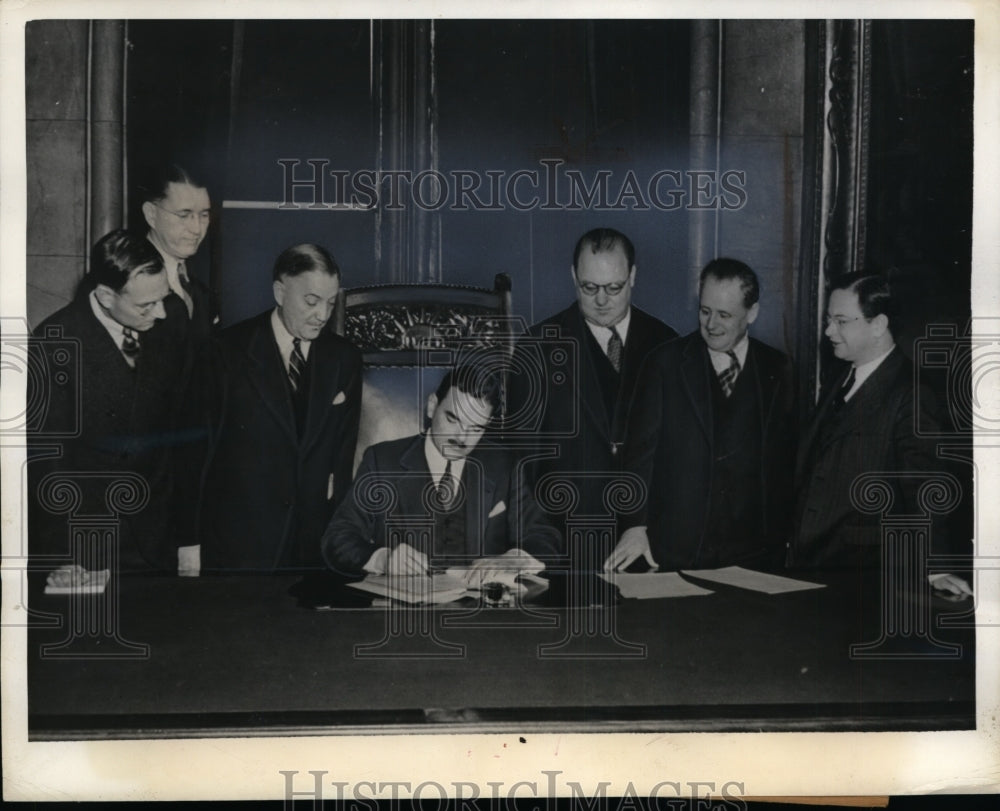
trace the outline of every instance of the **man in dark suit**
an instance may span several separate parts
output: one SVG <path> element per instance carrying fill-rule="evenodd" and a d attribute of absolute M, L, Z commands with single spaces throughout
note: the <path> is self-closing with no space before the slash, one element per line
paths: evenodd
<path fill-rule="evenodd" d="M 518 341 L 513 359 L 507 412 L 516 423 L 513 430 L 518 434 L 533 433 L 539 452 L 554 451 L 546 458 L 536 459 L 529 468 L 531 481 L 537 482 L 547 474 L 567 474 L 579 495 L 578 505 L 601 505 L 607 480 L 621 471 L 621 448 L 625 434 L 628 409 L 639 382 L 639 370 L 650 349 L 678 335 L 673 329 L 630 303 L 636 276 L 635 250 L 629 238 L 614 229 L 600 228 L 585 233 L 575 245 L 571 273 L 578 301 L 564 310 L 530 328 L 529 337 Z M 558 346 L 570 341 L 577 363 L 567 363 Z M 544 379 L 535 382 L 527 370 L 539 369 Z"/>
<path fill-rule="evenodd" d="M 148 227 L 147 237 L 162 256 L 171 294 L 165 303 L 170 319 L 177 319 L 179 333 L 191 333 L 196 343 L 203 344 L 209 339 L 212 330 L 219 320 L 218 311 L 207 284 L 189 273 L 186 261 L 195 255 L 207 234 L 211 219 L 211 201 L 205 184 L 186 168 L 173 162 L 157 167 L 138 189 L 143 216 Z"/>
<path fill-rule="evenodd" d="M 319 245 L 303 244 L 287 248 L 277 259 L 273 269 L 275 308 L 224 330 L 218 342 L 216 372 L 219 387 L 213 399 L 213 443 L 204 477 L 199 530 L 203 570 L 217 571 L 262 571 L 322 569 L 319 541 L 335 507 L 349 487 L 360 414 L 361 355 L 353 345 L 325 329 L 340 290 L 340 269 L 331 255 Z"/>
<path fill-rule="evenodd" d="M 699 329 L 652 352 L 641 374 L 643 382 L 629 418 L 624 467 L 641 478 L 648 489 L 645 505 L 635 513 L 623 517 L 621 541 L 605 563 L 607 569 L 624 569 L 640 556 L 666 570 L 737 565 L 769 568 L 780 564 L 785 542 L 793 454 L 793 379 L 790 358 L 747 334 L 759 312 L 759 282 L 751 267 L 732 259 L 715 259 L 703 269 L 700 279 Z"/>
<path fill-rule="evenodd" d="M 509 454 L 501 447 L 481 439 L 499 405 L 499 381 L 494 371 L 461 367 L 447 374 L 427 402 L 428 429 L 426 434 L 376 444 L 366 450 L 350 493 L 339 506 L 322 540 L 323 554 L 330 567 L 344 575 L 396 573 L 403 575 L 427 573 L 431 566 L 471 563 L 484 571 L 523 567 L 518 550 L 541 562 L 559 552 L 560 534 L 544 521 Z"/>
<path fill-rule="evenodd" d="M 796 474 L 798 495 L 794 529 L 786 558 L 789 567 L 878 567 L 881 557 L 881 516 L 863 514 L 852 501 L 851 488 L 857 477 L 866 473 L 917 473 L 941 470 L 933 442 L 915 432 L 915 409 L 922 408 L 921 425 L 932 426 L 933 415 L 928 412 L 929 397 L 926 392 L 915 402 L 912 365 L 895 344 L 893 333 L 899 315 L 894 312 L 888 282 L 879 275 L 854 273 L 833 282 L 829 296 L 825 332 L 836 357 L 848 363 L 824 393 L 799 450 Z M 917 497 L 918 477 L 892 478 L 901 512 L 922 514 Z M 959 594 L 971 594 L 970 586 L 957 576 L 940 572 L 929 577 L 935 588 Z M 943 524 L 937 523 L 931 539 L 938 551 L 948 551 Z"/>
<path fill-rule="evenodd" d="M 195 255 L 207 234 L 211 217 L 210 197 L 204 182 L 188 168 L 175 163 L 157 165 L 138 187 L 142 213 L 148 228 L 147 237 L 162 257 L 170 292 L 164 303 L 166 310 L 166 326 L 184 352 L 185 364 L 179 392 L 173 455 L 175 466 L 175 493 L 172 508 L 173 531 L 181 544 L 179 550 L 181 574 L 195 574 L 199 565 L 194 535 L 201 472 L 208 449 L 207 394 L 209 383 L 209 344 L 219 321 L 218 308 L 208 286 L 188 271 L 186 261 Z"/>
<path fill-rule="evenodd" d="M 45 398 L 44 421 L 28 432 L 33 452 L 52 443 L 45 438 L 63 433 L 61 456 L 38 459 L 29 466 L 31 501 L 30 543 L 32 555 L 66 556 L 70 552 L 66 517 L 60 512 L 57 495 L 38 492 L 44 474 L 66 474 L 81 497 L 74 511 L 79 515 L 107 515 L 111 498 L 106 493 L 115 475 L 142 477 L 149 492 L 146 504 L 136 512 L 119 515 L 119 568 L 123 571 L 177 571 L 177 551 L 167 527 L 172 483 L 167 438 L 173 429 L 172 396 L 180 376 L 182 360 L 163 325 L 165 299 L 170 292 L 160 256 L 147 240 L 116 230 L 99 240 L 93 248 L 91 266 L 73 302 L 46 319 L 36 330 L 31 349 L 38 359 L 37 368 L 55 371 L 47 387 L 36 395 Z M 76 365 L 66 361 L 75 350 L 79 352 Z M 135 492 L 136 501 L 142 501 L 141 486 Z M 100 560 L 94 559 L 94 568 L 106 567 Z M 61 369 L 69 376 L 60 379 Z"/>

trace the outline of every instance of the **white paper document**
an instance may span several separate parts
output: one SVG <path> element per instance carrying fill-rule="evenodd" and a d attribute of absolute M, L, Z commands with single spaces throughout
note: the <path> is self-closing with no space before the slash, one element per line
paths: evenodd
<path fill-rule="evenodd" d="M 601 574 L 602 578 L 618 587 L 623 598 L 644 599 L 708 595 L 714 592 L 684 580 L 677 572 L 648 572 L 646 573 L 623 573 Z"/>
<path fill-rule="evenodd" d="M 447 574 L 442 573 L 429 576 L 423 575 L 408 576 L 394 575 L 369 575 L 362 581 L 350 583 L 351 587 L 378 595 L 409 603 L 433 604 L 451 602 L 465 596 L 469 592 L 464 582 Z"/>
<path fill-rule="evenodd" d="M 110 579 L 110 570 L 105 569 L 96 571 L 82 572 L 75 575 L 67 572 L 59 572 L 51 574 L 45 588 L 45 594 L 103 594 Z"/>
<path fill-rule="evenodd" d="M 736 566 L 717 569 L 689 570 L 683 570 L 683 574 L 701 579 L 769 594 L 774 594 L 820 588 L 824 589 L 825 585 L 751 570 Z"/>

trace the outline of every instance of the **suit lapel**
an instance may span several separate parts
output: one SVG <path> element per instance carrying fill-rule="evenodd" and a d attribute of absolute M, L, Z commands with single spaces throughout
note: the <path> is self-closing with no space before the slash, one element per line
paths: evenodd
<path fill-rule="evenodd" d="M 861 385 L 851 399 L 844 404 L 840 419 L 825 439 L 824 446 L 829 444 L 845 434 L 854 430 L 859 422 L 857 415 L 875 413 L 885 398 L 885 394 L 898 372 L 903 355 L 896 348 Z M 838 381 L 838 385 L 830 391 L 825 403 L 827 410 L 850 373 L 848 368 Z"/>
<path fill-rule="evenodd" d="M 824 438 L 820 429 L 830 417 L 830 413 L 834 399 L 846 381 L 850 371 L 849 365 L 823 393 L 815 415 L 800 446 L 798 469 L 802 471 L 813 445 L 822 439 L 824 447 L 855 428 L 858 422 L 854 417 L 859 411 L 863 413 L 869 409 L 877 408 L 885 390 L 897 374 L 901 357 L 898 349 L 894 349 L 870 377 L 868 377 L 850 400 L 846 402 L 838 424 Z"/>
<path fill-rule="evenodd" d="M 469 554 L 479 556 L 487 554 L 486 543 L 486 526 L 488 522 L 488 508 L 493 505 L 496 483 L 492 475 L 488 457 L 489 450 L 483 453 L 479 449 L 467 458 L 463 472 L 463 482 L 466 494 L 465 514 L 466 534 L 466 550 Z M 493 449 L 495 453 L 500 453 L 499 449 Z"/>
<path fill-rule="evenodd" d="M 248 374 L 251 382 L 258 391 L 263 402 L 293 444 L 298 444 L 298 439 L 292 402 L 287 380 L 287 375 L 272 331 L 269 312 L 258 324 L 248 347 Z"/>
<path fill-rule="evenodd" d="M 624 423 L 627 418 L 629 408 L 643 358 L 642 351 L 649 348 L 649 337 L 646 323 L 638 311 L 632 306 L 628 334 L 626 338 L 622 362 L 620 385 L 614 415 L 612 415 L 613 425 L 612 435 L 617 442 L 624 434 Z"/>
<path fill-rule="evenodd" d="M 582 409 L 589 413 L 593 422 L 599 426 L 603 436 L 609 437 L 610 420 L 605 408 L 605 403 L 591 353 L 589 342 L 594 339 L 577 305 L 573 305 L 573 312 L 569 321 L 569 336 L 575 339 L 578 349 L 578 372 L 579 376 L 578 401 L 582 403 Z"/>
<path fill-rule="evenodd" d="M 711 365 L 707 355 L 707 350 L 699 334 L 695 334 L 686 343 L 682 354 L 681 367 L 681 379 L 684 390 L 709 445 L 712 446 L 713 436 L 712 423 L 713 419 L 712 402 L 709 377 Z"/>
<path fill-rule="evenodd" d="M 756 392 L 760 406 L 760 437 L 765 437 L 778 392 L 777 378 L 770 368 L 766 368 L 762 360 L 762 354 L 757 350 L 754 339 L 749 339 L 749 343 L 743 371 L 748 371 L 751 380 L 756 388 Z"/>
<path fill-rule="evenodd" d="M 332 350 L 322 333 L 313 343 L 310 349 L 309 398 L 306 415 L 306 420 L 302 443 L 303 454 L 307 452 L 322 434 L 322 429 L 330 413 L 330 406 L 337 393 L 339 378 L 337 364 Z"/>

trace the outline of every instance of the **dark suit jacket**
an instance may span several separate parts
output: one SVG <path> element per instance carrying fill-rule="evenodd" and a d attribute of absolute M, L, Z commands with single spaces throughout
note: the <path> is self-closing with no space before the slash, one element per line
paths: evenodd
<path fill-rule="evenodd" d="M 391 537 L 387 523 L 415 530 L 420 522 L 434 519 L 422 496 L 432 481 L 424 452 L 424 435 L 375 444 L 365 451 L 351 491 L 338 508 L 323 537 L 323 554 L 330 567 L 345 575 L 357 575 L 378 547 L 395 545 L 399 537 Z M 462 479 L 465 494 L 464 509 L 466 551 L 468 559 L 499 555 L 517 546 L 544 562 L 559 553 L 561 544 L 558 531 L 544 520 L 528 489 L 522 486 L 510 455 L 497 445 L 483 439 L 465 462 Z M 432 550 L 421 549 L 426 555 Z"/>
<path fill-rule="evenodd" d="M 911 363 L 897 347 L 843 406 L 836 428 L 828 432 L 822 429 L 831 416 L 833 402 L 849 373 L 848 367 L 823 394 L 815 414 L 801 444 L 796 471 L 798 490 L 796 520 L 787 558 L 789 567 L 877 565 L 880 559 L 881 515 L 864 514 L 853 506 L 850 494 L 852 482 L 862 473 L 942 471 L 943 463 L 936 459 L 934 441 L 916 436 L 914 428 L 914 383 Z M 894 481 L 895 497 L 894 512 L 924 513 L 916 499 L 921 477 Z M 921 391 L 922 425 L 931 426 L 933 406 L 925 389 Z M 931 537 L 937 551 L 948 551 L 942 523 L 937 522 Z"/>
<path fill-rule="evenodd" d="M 520 437 L 533 434 L 538 447 L 555 446 L 559 456 L 538 461 L 529 468 L 533 482 L 549 472 L 613 474 L 621 470 L 621 446 L 624 440 L 628 408 L 640 380 L 639 369 L 651 349 L 676 336 L 676 331 L 634 306 L 623 354 L 620 389 L 613 412 L 608 413 L 588 342 L 594 340 L 580 312 L 578 304 L 574 302 L 570 307 L 529 329 L 530 339 L 520 339 L 515 349 L 513 370 L 526 370 L 541 363 L 545 378 L 540 409 L 526 414 L 533 422 L 530 430 L 520 429 L 512 436 Z M 531 401 L 530 378 L 524 372 L 510 376 L 508 414 L 515 414 Z M 577 476 L 574 480 L 580 490 L 580 504 L 601 504 L 606 480 L 600 477 L 586 478 Z M 568 343 L 573 349 L 577 365 L 557 365 L 549 346 Z M 542 338 L 548 331 L 558 331 L 560 338 L 551 340 Z"/>
<path fill-rule="evenodd" d="M 182 298 L 171 292 L 164 301 L 167 316 L 165 325 L 184 354 L 182 381 L 177 390 L 177 443 L 174 449 L 174 470 L 175 494 L 171 510 L 174 533 L 182 545 L 197 544 L 196 523 L 202 472 L 209 452 L 210 408 L 209 398 L 212 386 L 211 343 L 216 330 L 218 311 L 208 287 L 198 279 L 191 277 L 188 291 L 195 306 L 190 317 Z"/>
<path fill-rule="evenodd" d="M 162 321 L 140 336 L 142 351 L 136 367 L 131 368 L 103 325 L 95 317 L 85 293 L 37 327 L 31 349 L 44 371 L 41 390 L 29 391 L 29 403 L 35 395 L 44 398 L 44 417 L 32 425 L 28 437 L 35 458 L 53 443 L 47 437 L 77 423 L 78 435 L 54 441 L 63 448 L 61 457 L 40 459 L 29 466 L 32 513 L 30 544 L 34 554 L 68 554 L 67 517 L 42 508 L 37 499 L 37 485 L 46 472 L 98 474 L 74 477 L 83 495 L 77 513 L 107 513 L 105 494 L 110 475 L 120 472 L 139 474 L 149 486 L 149 502 L 138 513 L 118 516 L 122 570 L 176 570 L 176 546 L 170 534 L 169 505 L 172 496 L 171 449 L 176 442 L 174 399 L 184 360 Z M 68 347 L 73 360 L 66 362 L 60 355 L 60 348 Z M 61 339 L 50 336 L 52 329 L 61 330 Z M 69 380 L 59 377 L 62 371 L 68 372 Z"/>
<path fill-rule="evenodd" d="M 308 409 L 301 439 L 298 434 L 287 375 L 271 326 L 271 310 L 225 329 L 217 342 L 212 446 L 205 472 L 199 526 L 203 570 L 264 570 L 322 568 L 319 541 L 335 506 L 349 487 L 360 414 L 361 355 L 347 340 L 326 331 L 313 341 L 308 359 L 309 377 Z"/>
<path fill-rule="evenodd" d="M 654 558 L 661 568 L 672 569 L 698 567 L 707 519 L 714 464 L 713 441 L 714 430 L 711 385 L 714 372 L 707 348 L 698 330 L 660 347 L 650 355 L 641 373 L 642 384 L 630 415 L 625 454 L 625 468 L 639 476 L 649 487 L 646 507 L 622 518 L 622 528 L 646 525 Z M 789 357 L 751 337 L 743 375 L 750 375 L 760 404 L 760 502 L 763 507 L 763 525 L 759 533 L 748 527 L 745 553 L 721 566 L 739 562 L 780 563 L 791 507 L 791 475 L 794 457 L 794 381 Z"/>

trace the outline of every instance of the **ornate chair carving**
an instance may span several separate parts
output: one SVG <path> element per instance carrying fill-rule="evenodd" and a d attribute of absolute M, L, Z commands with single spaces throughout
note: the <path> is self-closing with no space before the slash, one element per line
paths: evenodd
<path fill-rule="evenodd" d="M 423 428 L 427 394 L 432 393 L 447 369 L 456 360 L 480 348 L 510 354 L 518 330 L 511 315 L 511 283 L 508 274 L 496 275 L 493 289 L 437 284 L 382 285 L 348 289 L 339 297 L 333 320 L 333 331 L 350 339 L 362 351 L 365 365 L 361 421 L 355 459 L 355 469 L 365 449 L 374 443 L 418 433 Z"/>

